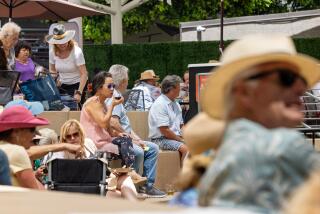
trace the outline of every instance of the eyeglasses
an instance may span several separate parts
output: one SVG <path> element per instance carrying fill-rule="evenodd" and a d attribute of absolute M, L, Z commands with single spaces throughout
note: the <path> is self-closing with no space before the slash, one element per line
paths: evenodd
<path fill-rule="evenodd" d="M 305 84 L 307 84 L 306 80 L 298 74 L 293 71 L 289 69 L 283 68 L 277 68 L 270 70 L 262 71 L 259 73 L 251 76 L 246 79 L 247 80 L 252 80 L 264 78 L 275 73 L 278 75 L 278 78 L 281 85 L 288 88 L 292 86 L 295 82 L 297 79 L 301 79 Z"/>
<path fill-rule="evenodd" d="M 115 84 L 111 83 L 107 84 L 105 84 L 106 87 L 111 90 L 111 89 L 115 89 Z"/>
<path fill-rule="evenodd" d="M 71 139 L 77 138 L 81 135 L 80 134 L 79 132 L 77 132 L 70 134 L 66 135 L 66 139 L 69 140 L 73 140 Z"/>

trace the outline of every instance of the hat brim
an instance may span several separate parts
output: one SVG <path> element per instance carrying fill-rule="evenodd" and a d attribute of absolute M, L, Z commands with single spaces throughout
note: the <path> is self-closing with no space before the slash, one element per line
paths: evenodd
<path fill-rule="evenodd" d="M 286 62 L 297 66 L 299 73 L 306 81 L 309 89 L 320 79 L 320 66 L 318 65 L 318 61 L 308 56 L 301 54 L 294 55 L 284 54 L 278 53 L 280 54 L 268 54 L 252 57 L 245 58 L 228 64 L 223 65 L 215 70 L 208 80 L 201 94 L 200 103 L 203 110 L 205 112 L 210 116 L 217 119 L 224 119 L 225 113 L 225 98 L 229 83 L 235 78 L 242 72 L 246 69 L 261 64 L 269 62 Z"/>
<path fill-rule="evenodd" d="M 156 77 L 150 78 L 142 78 L 138 79 L 141 81 L 146 80 L 156 80 L 157 81 L 161 79 L 157 76 Z"/>
<path fill-rule="evenodd" d="M 65 37 L 61 39 L 56 39 L 55 40 L 54 35 L 49 35 L 45 38 L 46 42 L 48 42 L 50 44 L 64 44 L 68 42 L 72 39 L 74 38 L 75 32 L 74 30 L 69 30 L 65 32 Z"/>
<path fill-rule="evenodd" d="M 27 121 L 9 121 L 11 122 L 5 121 L 0 121 L 0 132 L 12 129 L 19 128 L 32 128 L 37 126 L 48 125 L 49 123 L 47 119 L 38 117 L 36 117 L 32 119 Z"/>
<path fill-rule="evenodd" d="M 28 108 L 32 113 L 34 115 L 38 115 L 42 113 L 43 111 L 44 113 L 44 108 L 42 104 L 39 102 L 27 102 Z"/>

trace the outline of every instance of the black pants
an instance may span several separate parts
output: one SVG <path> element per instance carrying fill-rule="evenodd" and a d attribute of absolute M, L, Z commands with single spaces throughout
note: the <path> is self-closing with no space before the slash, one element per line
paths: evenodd
<path fill-rule="evenodd" d="M 77 83 L 69 85 L 67 84 L 62 84 L 59 89 L 60 94 L 67 94 L 71 96 L 72 97 L 74 97 L 75 91 L 79 89 L 80 82 L 79 84 L 79 82 Z M 86 84 L 83 90 L 81 98 L 81 102 L 79 103 L 83 104 L 85 101 L 85 90 L 87 86 L 87 84 Z"/>

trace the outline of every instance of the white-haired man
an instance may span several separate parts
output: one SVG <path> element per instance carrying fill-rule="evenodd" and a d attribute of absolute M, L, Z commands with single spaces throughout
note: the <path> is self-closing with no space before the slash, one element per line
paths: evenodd
<path fill-rule="evenodd" d="M 199 183 L 199 203 L 204 206 L 215 205 L 251 208 L 266 212 L 272 212 L 281 208 L 283 202 L 308 176 L 313 169 L 319 168 L 320 160 L 319 156 L 313 149 L 311 145 L 305 142 L 302 134 L 289 128 L 295 127 L 303 120 L 302 105 L 300 98 L 304 92 L 319 80 L 320 74 L 318 62 L 310 57 L 298 54 L 291 39 L 283 36 L 267 35 L 268 36 L 256 35 L 246 37 L 231 44 L 225 51 L 221 60 L 222 66 L 216 70 L 209 79 L 201 97 L 201 103 L 203 111 L 212 118 L 226 121 L 226 127 L 215 159 L 209 167 Z"/>
<path fill-rule="evenodd" d="M 164 197 L 165 193 L 155 188 L 154 185 L 156 174 L 157 160 L 159 151 L 159 147 L 155 144 L 148 141 L 144 141 L 132 130 L 129 119 L 124 108 L 123 103 L 113 108 L 111 123 L 113 128 L 114 128 L 120 132 L 124 132 L 129 134 L 132 139 L 134 150 L 135 155 L 135 159 L 134 168 L 138 173 L 140 165 L 141 165 L 143 161 L 143 176 L 147 177 L 147 184 L 144 186 L 139 188 L 138 191 L 140 193 L 145 193 L 147 197 Z M 128 84 L 128 75 L 129 69 L 125 66 L 116 64 L 110 67 L 109 72 L 112 76 L 115 85 L 114 96 L 116 97 L 121 96 L 126 91 Z M 106 101 L 107 105 L 111 104 L 111 98 Z"/>

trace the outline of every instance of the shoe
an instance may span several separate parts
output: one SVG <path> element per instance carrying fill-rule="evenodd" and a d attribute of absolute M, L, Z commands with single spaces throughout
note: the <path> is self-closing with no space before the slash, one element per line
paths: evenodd
<path fill-rule="evenodd" d="M 143 177 L 137 173 L 133 170 L 127 174 L 131 177 L 131 178 L 136 187 L 139 186 L 146 184 L 147 180 L 147 178 L 145 177 Z"/>
<path fill-rule="evenodd" d="M 148 188 L 144 186 L 140 188 L 139 188 L 138 192 L 141 193 L 145 194 L 147 198 L 162 198 L 166 196 L 166 193 L 163 192 L 153 186 L 150 188 Z"/>

